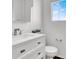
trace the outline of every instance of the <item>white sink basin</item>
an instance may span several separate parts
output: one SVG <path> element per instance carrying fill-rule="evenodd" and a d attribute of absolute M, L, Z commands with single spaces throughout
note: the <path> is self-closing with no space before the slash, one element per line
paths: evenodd
<path fill-rule="evenodd" d="M 13 46 L 20 43 L 34 39 L 45 35 L 43 34 L 37 34 L 31 33 L 27 33 L 25 34 L 14 36 L 12 36 L 12 46 Z"/>

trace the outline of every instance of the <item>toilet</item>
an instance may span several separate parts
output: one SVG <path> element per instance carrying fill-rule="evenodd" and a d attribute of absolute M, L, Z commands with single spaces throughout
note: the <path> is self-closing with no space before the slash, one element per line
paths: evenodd
<path fill-rule="evenodd" d="M 55 47 L 51 46 L 46 46 L 45 49 L 46 55 L 46 59 L 53 59 L 53 57 L 57 55 L 58 51 L 59 50 Z"/>

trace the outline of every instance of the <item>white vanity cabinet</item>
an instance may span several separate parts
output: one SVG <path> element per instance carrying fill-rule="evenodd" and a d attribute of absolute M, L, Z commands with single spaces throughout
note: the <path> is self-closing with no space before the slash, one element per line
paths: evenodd
<path fill-rule="evenodd" d="M 12 59 L 34 59 L 40 56 L 41 55 L 45 55 L 45 36 L 40 36 L 42 37 L 35 38 L 31 40 L 25 41 L 16 45 L 12 46 Z"/>
<path fill-rule="evenodd" d="M 43 44 L 41 44 L 41 45 L 28 52 L 23 55 L 17 59 L 35 59 L 40 56 L 45 54 L 44 50 L 45 52 L 45 48 Z"/>

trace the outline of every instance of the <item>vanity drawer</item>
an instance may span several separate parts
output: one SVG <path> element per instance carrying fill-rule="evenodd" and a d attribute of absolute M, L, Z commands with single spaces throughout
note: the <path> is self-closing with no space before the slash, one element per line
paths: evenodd
<path fill-rule="evenodd" d="M 43 55 L 45 55 L 45 46 L 43 45 L 41 45 L 39 46 L 25 54 L 18 58 L 16 59 L 35 59 L 40 56 Z"/>
<path fill-rule="evenodd" d="M 41 55 L 34 59 L 45 59 L 45 54 L 43 52 Z"/>
<path fill-rule="evenodd" d="M 31 50 L 32 50 L 37 47 L 41 45 L 42 43 L 45 47 L 45 37 L 43 38 L 44 37 L 40 38 L 37 38 L 33 40 L 21 43 L 15 46 L 13 46 L 12 51 L 12 56 L 13 58 L 11 59 L 15 59 L 27 53 Z"/>

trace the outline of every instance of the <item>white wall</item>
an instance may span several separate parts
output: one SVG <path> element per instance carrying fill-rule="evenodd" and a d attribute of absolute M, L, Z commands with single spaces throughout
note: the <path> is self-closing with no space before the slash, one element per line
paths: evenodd
<path fill-rule="evenodd" d="M 33 7 L 31 9 L 31 19 L 32 27 L 36 29 L 38 28 L 39 30 L 41 28 L 41 24 L 42 16 L 42 4 L 41 0 L 33 0 Z"/>
<path fill-rule="evenodd" d="M 58 54 L 64 56 L 65 58 L 65 51 L 66 47 L 65 49 L 66 45 L 65 47 L 66 41 L 66 22 L 65 21 L 61 22 L 62 21 L 57 22 L 53 22 L 51 19 L 51 5 L 50 4 L 51 0 L 43 0 L 43 24 L 42 22 L 43 26 L 43 34 L 44 32 L 47 36 L 46 35 L 47 39 L 46 38 L 47 42 L 47 45 L 49 45 L 57 47 L 59 51 L 58 50 Z M 62 42 L 58 41 L 56 41 L 56 39 L 60 40 L 60 39 L 64 40 Z M 56 0 L 52 0 L 54 1 Z"/>

